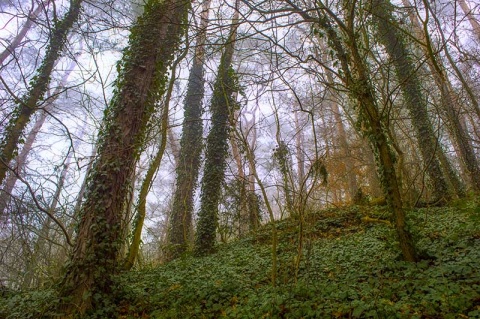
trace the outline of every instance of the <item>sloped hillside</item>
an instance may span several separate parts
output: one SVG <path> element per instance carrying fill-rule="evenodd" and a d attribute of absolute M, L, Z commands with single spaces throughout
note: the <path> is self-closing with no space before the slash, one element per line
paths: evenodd
<path fill-rule="evenodd" d="M 410 226 L 424 260 L 416 264 L 401 262 L 393 230 L 385 221 L 389 213 L 382 208 L 370 207 L 353 207 L 342 209 L 332 209 L 310 214 L 305 220 L 302 241 L 302 255 L 298 261 L 299 233 L 298 220 L 292 219 L 277 222 L 279 237 L 276 286 L 272 285 L 271 225 L 266 225 L 257 234 L 219 247 L 217 254 L 202 258 L 187 257 L 162 266 L 130 272 L 119 278 L 115 303 L 107 309 L 98 309 L 93 318 L 111 317 L 112 307 L 116 317 L 125 318 L 480 318 L 480 208 L 473 200 L 446 207 L 417 209 L 409 212 Z M 1 309 L 6 318 L 36 318 L 49 315 L 54 295 L 50 290 L 13 295 L 0 303 Z"/>
<path fill-rule="evenodd" d="M 307 219 L 303 239 L 303 252 L 297 272 L 298 223 L 294 219 L 278 222 L 279 237 L 277 287 L 271 285 L 271 266 L 270 233 L 267 226 L 257 235 L 220 247 L 218 253 L 206 258 L 187 258 L 153 269 L 130 273 L 122 278 L 123 293 L 121 305 L 122 318 L 371 318 L 480 318 L 480 208 L 471 203 L 458 207 L 446 207 L 414 210 L 410 213 L 411 225 L 424 260 L 416 265 L 399 261 L 400 255 L 395 243 L 393 230 L 386 223 L 366 221 L 366 217 L 381 219 L 387 216 L 387 212 L 369 207 L 356 207 L 318 212 Z"/>

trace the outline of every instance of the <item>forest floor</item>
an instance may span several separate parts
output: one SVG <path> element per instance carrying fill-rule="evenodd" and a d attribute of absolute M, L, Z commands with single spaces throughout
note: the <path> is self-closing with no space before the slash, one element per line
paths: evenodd
<path fill-rule="evenodd" d="M 119 318 L 307 318 L 480 318 L 480 208 L 478 199 L 454 203 L 445 207 L 423 208 L 408 211 L 409 226 L 423 260 L 417 263 L 402 262 L 393 228 L 387 223 L 373 220 L 387 220 L 389 214 L 384 207 L 357 206 L 324 210 L 304 216 L 302 250 L 299 255 L 299 220 L 293 218 L 277 222 L 278 237 L 276 286 L 272 286 L 271 224 L 265 225 L 254 235 L 219 246 L 216 254 L 202 258 L 186 257 L 167 264 L 130 272 L 120 277 L 115 308 Z M 19 315 L 23 309 L 30 309 L 24 295 L 0 303 L 0 313 L 11 311 L 9 318 L 28 318 Z M 38 296 L 29 302 L 41 303 L 38 299 L 49 300 Z"/>
<path fill-rule="evenodd" d="M 396 243 L 394 230 L 386 223 L 370 221 L 374 219 L 387 220 L 389 215 L 385 208 L 365 206 L 323 210 L 305 217 L 301 258 L 298 263 L 299 231 L 299 220 L 292 219 L 276 222 L 279 235 L 276 287 L 272 287 L 271 225 L 266 225 L 256 235 L 221 246 L 216 254 L 203 258 L 186 258 L 155 269 L 133 272 L 124 277 L 123 318 L 141 317 L 146 318 L 480 318 L 480 207 L 473 202 L 462 202 L 448 207 L 416 209 L 409 212 L 409 225 L 420 253 L 425 259 L 417 264 L 403 262 Z"/>

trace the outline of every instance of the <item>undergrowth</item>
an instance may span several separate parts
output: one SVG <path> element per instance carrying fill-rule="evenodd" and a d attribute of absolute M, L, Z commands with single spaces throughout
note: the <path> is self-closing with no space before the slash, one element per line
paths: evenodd
<path fill-rule="evenodd" d="M 217 253 L 203 258 L 186 257 L 164 265 L 127 273 L 118 278 L 117 307 L 118 318 L 373 318 L 480 318 L 480 207 L 471 200 L 447 207 L 417 209 L 408 213 L 409 225 L 423 260 L 417 264 L 402 262 L 395 238 L 394 230 L 385 223 L 364 223 L 361 218 L 367 216 L 378 219 L 386 219 L 389 215 L 386 210 L 375 207 L 358 206 L 342 209 L 331 209 L 308 215 L 304 234 L 302 255 L 298 275 L 294 267 L 297 258 L 298 234 L 297 222 L 293 219 L 278 222 L 279 239 L 277 285 L 273 287 L 271 281 L 271 258 L 269 225 L 265 226 L 257 234 L 219 247 Z M 39 318 L 48 298 L 55 299 L 51 290 L 40 292 L 16 294 L 0 302 L 0 314 L 5 314 L 5 318 Z"/>

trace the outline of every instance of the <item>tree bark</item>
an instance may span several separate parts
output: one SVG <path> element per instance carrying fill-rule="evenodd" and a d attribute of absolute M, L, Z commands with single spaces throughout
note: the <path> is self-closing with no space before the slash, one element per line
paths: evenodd
<path fill-rule="evenodd" d="M 238 234 L 240 237 L 244 235 L 248 232 L 249 228 L 248 192 L 247 189 L 248 184 L 240 150 L 238 143 L 235 136 L 233 130 L 229 135 L 229 139 L 233 157 L 235 161 L 237 168 L 237 175 L 234 177 L 237 179 L 239 187 L 240 187 L 238 196 L 239 196 L 240 207 L 239 211 L 238 220 Z M 235 128 L 238 121 L 239 113 L 235 112 L 233 120 L 230 125 Z"/>
<path fill-rule="evenodd" d="M 33 127 L 30 131 L 25 140 L 25 143 L 17 157 L 15 159 L 15 171 L 19 174 L 21 174 L 25 167 L 28 155 L 32 149 L 33 144 L 49 113 L 53 107 L 53 102 L 57 99 L 75 66 L 75 62 L 72 61 L 66 71 L 57 87 L 54 91 L 46 100 L 46 106 L 44 106 L 44 110 L 40 113 Z M 4 186 L 0 191 L 0 216 L 4 213 L 11 197 L 12 192 L 18 179 L 16 174 L 7 174 Z"/>
<path fill-rule="evenodd" d="M 261 218 L 260 213 L 259 200 L 256 194 L 255 190 L 255 176 L 254 172 L 256 172 L 255 161 L 246 159 L 248 160 L 248 190 L 247 194 L 249 217 L 249 231 L 255 231 L 260 225 Z M 246 139 L 250 136 L 250 141 L 245 141 L 247 147 L 253 152 L 255 151 L 257 140 L 256 117 L 256 111 L 258 108 L 258 98 L 257 100 L 257 104 L 255 109 L 252 113 L 252 118 L 248 122 L 246 126 L 248 134 L 247 133 Z"/>
<path fill-rule="evenodd" d="M 56 21 L 54 25 L 45 56 L 40 67 L 37 72 L 27 93 L 17 104 L 9 121 L 5 130 L 5 134 L 0 142 L 0 184 L 4 181 L 9 165 L 15 154 L 20 143 L 20 139 L 26 126 L 29 122 L 31 117 L 37 110 L 48 88 L 55 63 L 60 57 L 66 43 L 67 35 L 72 28 L 74 23 L 78 20 L 80 13 L 81 5 L 83 0 L 71 0 L 69 10 L 61 21 Z"/>
<path fill-rule="evenodd" d="M 448 121 L 448 129 L 456 147 L 460 160 L 465 168 L 467 174 L 470 180 L 470 184 L 473 190 L 480 191 L 480 166 L 466 128 L 466 124 L 460 114 L 460 107 L 458 104 L 458 99 L 450 82 L 446 73 L 445 68 L 441 60 L 434 54 L 431 41 L 428 32 L 424 32 L 424 29 L 413 12 L 409 12 L 409 17 L 417 38 L 425 44 L 422 48 L 427 59 L 427 64 L 441 95 L 441 105 L 446 117 Z M 410 7 L 411 5 L 409 0 L 403 0 L 404 5 Z M 461 1 L 466 5 L 465 1 Z"/>
<path fill-rule="evenodd" d="M 194 251 L 195 255 L 200 256 L 209 254 L 213 252 L 215 244 L 216 232 L 218 221 L 218 206 L 221 188 L 224 178 L 226 162 L 226 157 L 228 149 L 229 122 L 229 118 L 234 109 L 234 94 L 237 90 L 236 77 L 232 68 L 235 41 L 236 37 L 238 14 L 238 6 L 239 0 L 236 0 L 236 11 L 234 16 L 230 33 L 228 40 L 221 58 L 217 76 L 213 90 L 213 95 L 210 107 L 212 126 L 207 138 L 204 174 L 202 180 L 200 210 L 198 216 L 197 230 L 194 245 Z"/>
<path fill-rule="evenodd" d="M 204 73 L 205 53 L 206 29 L 208 25 L 208 17 L 211 0 L 205 0 L 202 5 L 202 9 L 199 33 L 197 34 L 195 54 L 193 64 L 190 71 L 185 101 L 184 102 L 184 120 L 182 126 L 182 134 L 180 142 L 180 150 L 178 158 L 178 164 L 176 168 L 176 183 L 172 211 L 170 219 L 171 223 L 168 238 L 169 250 L 167 254 L 167 260 L 171 260 L 179 257 L 187 251 L 191 245 L 192 229 L 193 200 L 198 178 L 201 159 L 201 154 L 203 146 L 203 125 L 202 121 L 204 89 Z"/>
<path fill-rule="evenodd" d="M 394 66 L 401 89 L 405 98 L 405 105 L 409 112 L 411 117 L 411 121 L 414 127 L 421 154 L 427 174 L 431 183 L 433 195 L 435 200 L 442 200 L 451 198 L 454 194 L 450 194 L 446 179 L 450 177 L 443 173 L 439 159 L 439 153 L 444 151 L 439 144 L 434 132 L 427 109 L 426 100 L 423 96 L 421 89 L 421 85 L 410 58 L 403 36 L 396 26 L 392 13 L 391 2 L 382 0 L 377 0 L 372 3 L 371 10 L 374 23 L 376 27 L 379 40 L 383 43 Z"/>
<path fill-rule="evenodd" d="M 303 184 L 305 177 L 305 164 L 304 143 L 303 127 L 301 127 L 298 112 L 294 112 L 294 120 L 296 132 L 295 135 L 296 157 L 297 162 L 298 180 L 299 185 Z M 303 188 L 299 186 L 299 189 Z"/>
<path fill-rule="evenodd" d="M 64 278 L 60 286 L 60 295 L 65 298 L 60 306 L 60 310 L 66 319 L 85 314 L 92 307 L 104 307 L 108 302 L 114 286 L 112 276 L 120 271 L 119 250 L 125 239 L 121 237 L 122 231 L 120 227 L 133 173 L 144 143 L 147 126 L 154 111 L 156 103 L 165 92 L 168 70 L 179 45 L 185 26 L 190 0 L 167 0 L 163 1 L 149 0 L 145 6 L 145 11 L 131 30 L 129 46 L 124 52 L 113 98 L 105 113 L 103 128 L 100 133 L 98 145 L 98 156 L 88 178 L 86 197 L 80 212 L 81 218 L 74 250 Z"/>

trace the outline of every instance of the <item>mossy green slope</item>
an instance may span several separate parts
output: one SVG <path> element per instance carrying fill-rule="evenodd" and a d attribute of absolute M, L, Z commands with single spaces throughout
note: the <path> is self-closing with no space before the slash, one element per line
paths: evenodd
<path fill-rule="evenodd" d="M 322 211 L 310 216 L 298 279 L 294 276 L 294 262 L 296 257 L 296 224 L 294 220 L 279 222 L 280 239 L 279 252 L 278 287 L 274 288 L 270 285 L 270 257 L 268 228 L 252 237 L 221 246 L 216 254 L 202 258 L 187 258 L 153 269 L 130 273 L 122 278 L 121 318 L 371 318 L 480 318 L 480 208 L 472 201 L 459 206 L 422 209 L 409 212 L 410 226 L 425 260 L 417 264 L 402 262 L 393 231 L 385 223 L 365 224 L 360 220 L 366 214 L 378 218 L 388 216 L 385 211 L 364 207 Z"/>
<path fill-rule="evenodd" d="M 127 273 L 119 278 L 116 294 L 118 317 L 125 318 L 358 318 L 480 318 L 480 207 L 473 200 L 438 208 L 424 208 L 409 212 L 410 227 L 424 260 L 416 264 L 400 261 L 401 253 L 396 243 L 394 230 L 385 223 L 365 223 L 365 216 L 383 220 L 390 214 L 382 208 L 365 206 L 326 210 L 310 214 L 307 219 L 301 263 L 297 278 L 294 277 L 297 254 L 297 222 L 293 219 L 278 222 L 277 228 L 279 233 L 277 287 L 271 287 L 270 227 L 264 227 L 256 235 L 220 246 L 215 254 L 203 258 L 186 257 L 164 265 Z M 38 318 L 50 316 L 49 310 L 55 297 L 51 290 L 46 290 L 12 295 L 0 301 L 0 318 Z M 97 309 L 92 317 L 101 318 L 102 309 Z"/>

